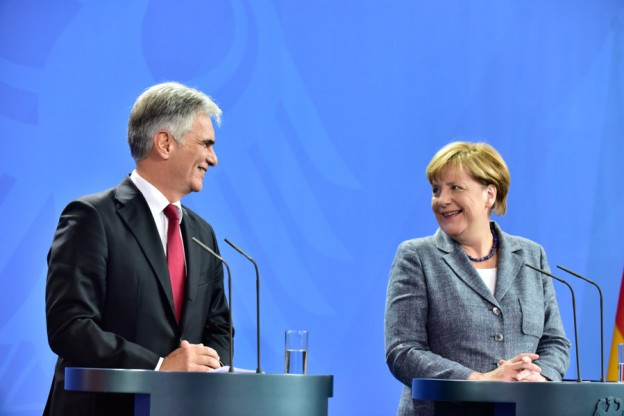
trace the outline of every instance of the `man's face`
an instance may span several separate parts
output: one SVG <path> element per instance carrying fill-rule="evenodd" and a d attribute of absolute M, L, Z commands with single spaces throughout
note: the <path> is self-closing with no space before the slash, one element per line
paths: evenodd
<path fill-rule="evenodd" d="M 215 138 L 214 129 L 210 117 L 206 115 L 197 115 L 194 120 L 191 128 L 184 137 L 184 144 L 181 145 L 174 141 L 174 150 L 171 155 L 171 164 L 170 173 L 172 176 L 172 183 L 175 189 L 175 193 L 182 197 L 192 192 L 198 192 L 202 189 L 204 176 L 210 166 L 216 166 L 218 162 L 217 156 L 214 150 Z"/>

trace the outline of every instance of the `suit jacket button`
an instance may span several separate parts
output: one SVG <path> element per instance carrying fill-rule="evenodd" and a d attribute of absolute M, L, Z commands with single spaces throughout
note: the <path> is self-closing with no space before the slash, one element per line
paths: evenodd
<path fill-rule="evenodd" d="M 494 335 L 494 340 L 498 342 L 501 342 L 503 339 L 504 338 L 502 334 L 498 333 L 497 333 L 495 334 Z"/>
<path fill-rule="evenodd" d="M 500 309 L 496 307 L 495 306 L 492 310 L 493 313 L 497 316 L 499 316 L 501 313 Z"/>

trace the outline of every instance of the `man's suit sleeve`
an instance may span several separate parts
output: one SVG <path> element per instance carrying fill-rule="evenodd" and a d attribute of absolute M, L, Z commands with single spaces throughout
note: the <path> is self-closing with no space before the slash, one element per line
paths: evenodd
<path fill-rule="evenodd" d="M 111 332 L 103 331 L 102 324 L 104 305 L 107 295 L 106 283 L 108 260 L 108 244 L 103 221 L 98 211 L 88 201 L 78 200 L 69 204 L 62 213 L 48 256 L 48 272 L 46 288 L 46 313 L 49 344 L 52 350 L 72 365 L 80 366 L 154 369 L 159 359 L 158 355 Z"/>

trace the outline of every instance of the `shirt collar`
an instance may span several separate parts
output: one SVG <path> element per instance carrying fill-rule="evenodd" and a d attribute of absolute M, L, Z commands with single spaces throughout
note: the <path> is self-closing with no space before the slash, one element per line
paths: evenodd
<path fill-rule="evenodd" d="M 163 212 L 164 208 L 170 204 L 167 198 L 153 185 L 145 179 L 141 177 L 135 169 L 131 172 L 130 178 L 145 198 L 148 205 L 153 216 L 164 215 Z M 180 221 L 182 221 L 183 212 L 180 201 L 171 203 L 177 207 Z"/>

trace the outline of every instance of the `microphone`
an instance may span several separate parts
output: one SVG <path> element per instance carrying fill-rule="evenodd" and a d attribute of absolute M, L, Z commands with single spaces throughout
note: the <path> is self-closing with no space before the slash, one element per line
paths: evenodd
<path fill-rule="evenodd" d="M 596 287 L 599 293 L 600 307 L 600 318 L 601 354 L 601 382 L 605 382 L 604 371 L 604 351 L 603 314 L 603 297 L 601 289 L 599 285 L 595 282 L 590 279 L 583 276 L 560 265 L 557 265 L 556 267 L 585 281 Z"/>
<path fill-rule="evenodd" d="M 230 343 L 229 347 L 230 359 L 230 366 L 228 372 L 233 372 L 234 367 L 233 354 L 233 331 L 232 308 L 232 282 L 230 270 L 228 263 L 220 256 L 217 254 L 210 248 L 204 244 L 195 237 L 191 237 L 193 241 L 206 251 L 222 262 L 226 267 L 228 275 L 228 288 L 229 330 L 229 339 Z"/>
<path fill-rule="evenodd" d="M 257 368 L 256 373 L 262 373 L 261 368 L 260 340 L 260 283 L 259 270 L 256 261 L 235 244 L 225 238 L 224 240 L 237 251 L 245 257 L 251 262 L 252 262 L 255 268 L 256 278 L 256 304 L 257 326 Z"/>
<path fill-rule="evenodd" d="M 572 297 L 572 303 L 574 323 L 575 341 L 575 348 L 577 368 L 577 382 L 582 382 L 581 376 L 580 365 L 578 335 L 577 325 L 575 296 L 574 291 L 571 285 L 565 280 L 561 278 L 557 277 L 550 273 L 544 270 L 538 268 L 527 263 L 526 266 L 538 272 L 548 276 L 556 280 L 565 284 L 570 290 Z"/>

